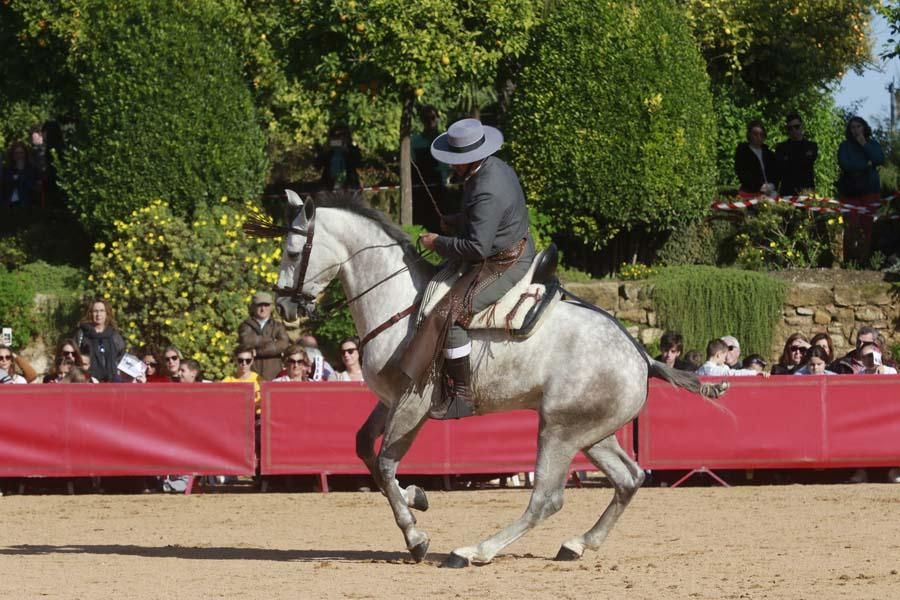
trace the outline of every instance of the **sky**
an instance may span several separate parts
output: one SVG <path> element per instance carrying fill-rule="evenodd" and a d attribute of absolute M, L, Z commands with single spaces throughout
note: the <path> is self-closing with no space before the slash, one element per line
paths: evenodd
<path fill-rule="evenodd" d="M 896 87 L 900 88 L 900 58 L 895 58 L 885 62 L 875 58 L 876 68 L 868 69 L 860 76 L 852 72 L 846 74 L 842 80 L 840 88 L 835 95 L 838 106 L 849 107 L 858 101 L 859 107 L 856 112 L 874 126 L 881 121 L 888 121 L 890 112 L 889 95 L 886 89 L 893 79 Z M 874 43 L 873 54 L 876 56 L 881 53 L 884 45 L 890 34 L 887 23 L 882 16 L 876 16 L 872 23 Z M 895 107 L 895 118 L 900 121 L 900 107 Z"/>

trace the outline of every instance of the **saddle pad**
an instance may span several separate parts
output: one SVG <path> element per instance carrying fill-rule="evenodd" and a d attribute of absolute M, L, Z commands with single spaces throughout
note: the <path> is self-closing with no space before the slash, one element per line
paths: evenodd
<path fill-rule="evenodd" d="M 545 291 L 544 284 L 530 284 L 540 253 L 533 260 L 529 271 L 499 301 L 475 315 L 468 329 L 507 329 L 513 331 L 520 329 L 529 312 L 542 298 Z M 421 323 L 448 292 L 463 273 L 462 262 L 451 261 L 431 279 L 424 293 L 417 322 Z M 507 317 L 515 310 L 512 321 L 507 325 Z"/>

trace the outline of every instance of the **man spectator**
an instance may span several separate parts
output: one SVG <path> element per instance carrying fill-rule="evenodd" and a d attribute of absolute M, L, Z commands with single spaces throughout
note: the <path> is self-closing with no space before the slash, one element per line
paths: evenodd
<path fill-rule="evenodd" d="M 850 351 L 843 356 L 835 360 L 832 364 L 828 366 L 828 370 L 843 374 L 860 372 L 862 369 L 862 365 L 859 361 L 859 351 L 864 345 L 869 344 L 878 343 L 879 339 L 879 333 L 876 328 L 869 326 L 863 326 L 858 330 L 854 349 Z"/>
<path fill-rule="evenodd" d="M 778 173 L 775 155 L 765 143 L 767 133 L 761 121 L 753 120 L 748 123 L 747 130 L 747 141 L 739 144 L 736 149 L 734 162 L 735 166 L 735 172 L 740 182 L 739 192 L 745 196 L 755 197 L 761 194 L 768 195 L 774 195 L 777 190 Z"/>
<path fill-rule="evenodd" d="M 741 349 L 739 342 L 734 336 L 728 335 L 719 338 L 726 344 L 727 350 L 725 357 L 725 365 L 733 369 L 741 369 L 741 363 L 740 359 Z"/>
<path fill-rule="evenodd" d="M 665 331 L 660 340 L 660 354 L 655 360 L 662 362 L 671 368 L 682 370 L 693 370 L 693 367 L 681 359 L 684 350 L 683 345 L 683 336 L 679 333 L 672 331 Z"/>
<path fill-rule="evenodd" d="M 238 329 L 239 346 L 255 350 L 255 358 L 252 370 L 259 374 L 263 380 L 269 381 L 275 378 L 282 369 L 282 354 L 291 344 L 286 330 L 283 324 L 274 320 L 272 316 L 274 299 L 271 293 L 265 292 L 257 292 L 253 297 L 250 309 L 250 316 L 241 323 Z"/>
<path fill-rule="evenodd" d="M 804 191 L 815 189 L 815 179 L 814 166 L 818 153 L 818 147 L 816 143 L 805 139 L 805 132 L 802 120 L 797 113 L 791 113 L 786 117 L 787 140 L 776 145 L 775 153 L 780 179 L 780 195 L 785 196 L 797 195 Z"/>

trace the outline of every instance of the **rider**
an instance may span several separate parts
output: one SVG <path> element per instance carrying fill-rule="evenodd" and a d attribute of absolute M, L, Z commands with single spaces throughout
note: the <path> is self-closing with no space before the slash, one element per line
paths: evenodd
<path fill-rule="evenodd" d="M 460 213 L 442 216 L 442 230 L 455 232 L 451 235 L 423 234 L 420 239 L 423 246 L 449 260 L 462 262 L 461 277 L 422 324 L 415 339 L 404 355 L 400 368 L 417 383 L 430 366 L 438 367 L 443 362 L 447 393 L 448 417 L 457 418 L 473 414 L 469 357 L 471 346 L 466 329 L 474 315 L 496 302 L 526 274 L 535 255 L 524 194 L 516 174 L 512 168 L 494 155 L 504 142 L 501 132 L 474 119 L 463 119 L 455 123 L 432 143 L 431 153 L 436 160 L 452 166 L 455 176 L 464 185 Z M 438 350 L 443 347 L 443 357 Z"/>

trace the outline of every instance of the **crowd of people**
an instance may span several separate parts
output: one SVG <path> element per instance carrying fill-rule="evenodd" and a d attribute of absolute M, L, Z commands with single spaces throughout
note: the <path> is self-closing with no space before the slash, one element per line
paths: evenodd
<path fill-rule="evenodd" d="M 71 336 L 57 345 L 47 374 L 39 374 L 26 359 L 15 352 L 10 344 L 0 342 L 0 383 L 15 384 L 40 383 L 191 383 L 206 382 L 201 365 L 174 346 L 167 346 L 160 352 L 146 347 L 129 351 L 116 325 L 113 309 L 104 298 L 95 298 Z M 253 382 L 258 394 L 260 381 L 363 381 L 360 359 L 359 340 L 353 336 L 340 342 L 341 370 L 336 370 L 325 360 L 313 335 L 304 335 L 295 343 L 291 341 L 283 324 L 272 317 L 274 299 L 269 292 L 259 292 L 253 296 L 249 316 L 241 324 L 236 334 L 236 347 L 232 354 L 233 372 L 223 382 Z M 126 358 L 134 356 L 141 361 L 136 371 Z"/>
<path fill-rule="evenodd" d="M 777 361 L 770 366 L 764 357 L 755 353 L 742 358 L 740 342 L 733 336 L 728 335 L 710 340 L 707 345 L 705 362 L 697 350 L 685 351 L 683 337 L 679 332 L 665 331 L 660 340 L 660 354 L 656 359 L 676 369 L 695 372 L 699 375 L 722 376 L 819 375 L 852 374 L 867 374 L 894 375 L 898 374 L 896 362 L 884 352 L 885 342 L 876 328 L 865 326 L 857 330 L 855 347 L 844 355 L 837 357 L 831 336 L 826 332 L 817 333 L 810 338 L 798 331 L 788 336 Z"/>

